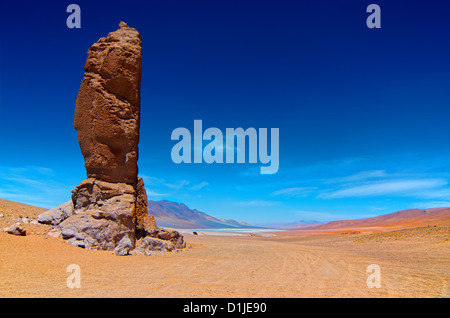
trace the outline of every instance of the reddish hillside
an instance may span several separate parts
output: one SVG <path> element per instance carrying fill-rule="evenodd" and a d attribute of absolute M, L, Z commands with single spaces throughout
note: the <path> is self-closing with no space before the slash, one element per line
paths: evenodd
<path fill-rule="evenodd" d="M 430 209 L 411 209 L 374 217 L 361 219 L 336 221 L 312 227 L 311 230 L 320 230 L 324 231 L 331 230 L 338 230 L 357 229 L 372 228 L 401 229 L 428 226 L 450 226 L 450 208 L 432 208 Z"/>

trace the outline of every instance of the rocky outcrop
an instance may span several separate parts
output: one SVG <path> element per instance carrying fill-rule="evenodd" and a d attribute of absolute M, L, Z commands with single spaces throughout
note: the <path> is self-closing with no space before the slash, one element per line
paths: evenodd
<path fill-rule="evenodd" d="M 84 159 L 88 178 L 81 182 L 72 192 L 72 200 L 58 207 L 39 215 L 38 222 L 53 225 L 54 229 L 51 233 L 69 241 L 73 245 L 86 248 L 113 251 L 115 255 L 127 255 L 138 246 L 144 253 L 149 250 L 168 251 L 185 246 L 183 238 L 178 232 L 171 232 L 158 228 L 154 219 L 147 211 L 147 195 L 142 178 L 138 178 L 138 151 L 140 116 L 140 90 L 142 51 L 140 34 L 134 29 L 121 22 L 118 30 L 101 39 L 88 50 L 88 57 L 84 68 L 86 72 L 77 97 L 74 118 L 74 125 Z M 154 244 L 153 239 L 164 242 Z"/>
<path fill-rule="evenodd" d="M 22 227 L 20 223 L 17 222 L 9 227 L 10 228 L 5 228 L 4 231 L 10 234 L 18 236 L 26 236 L 26 230 Z"/>
<path fill-rule="evenodd" d="M 44 224 L 57 225 L 72 215 L 74 210 L 72 201 L 69 201 L 59 206 L 49 210 L 39 215 L 38 216 L 38 222 Z"/>
<path fill-rule="evenodd" d="M 82 81 L 76 103 L 74 123 L 82 153 L 85 159 L 85 165 L 88 177 L 110 182 L 125 183 L 136 183 L 138 172 L 137 166 L 140 117 L 140 90 L 142 51 L 140 34 L 134 29 L 121 22 L 119 30 L 109 34 L 106 38 L 102 38 L 88 50 L 88 57 L 84 68 L 86 72 Z"/>
<path fill-rule="evenodd" d="M 111 183 L 92 178 L 85 180 L 72 191 L 72 200 L 74 208 L 74 214 L 62 222 L 58 226 L 63 238 L 70 239 L 73 245 L 88 247 L 93 249 L 114 250 L 123 237 L 128 236 L 134 243 L 135 233 L 135 228 L 133 219 L 135 207 L 136 196 L 136 192 L 133 186 L 123 183 Z"/>

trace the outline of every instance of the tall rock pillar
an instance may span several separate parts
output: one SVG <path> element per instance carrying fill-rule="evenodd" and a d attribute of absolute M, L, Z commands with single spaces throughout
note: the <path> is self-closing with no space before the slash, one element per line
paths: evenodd
<path fill-rule="evenodd" d="M 146 225 L 148 232 L 156 231 L 157 227 L 153 217 L 147 214 L 147 197 L 142 179 L 138 177 L 138 149 L 140 122 L 140 92 L 142 56 L 141 37 L 138 31 L 121 22 L 118 30 L 101 39 L 88 50 L 88 57 L 84 67 L 85 72 L 76 101 L 74 124 L 85 164 L 88 179 L 84 181 L 72 191 L 72 199 L 74 206 L 74 216 L 61 225 L 78 233 L 78 238 L 86 245 L 103 249 L 114 250 L 119 245 L 129 245 L 129 250 L 135 247 L 136 233 Z M 79 225 L 86 223 L 85 230 L 81 229 L 81 235 Z"/>
<path fill-rule="evenodd" d="M 150 251 L 169 251 L 186 246 L 182 235 L 175 231 L 167 231 L 157 227 L 154 219 L 147 211 L 147 195 L 142 178 L 138 177 L 138 150 L 140 119 L 140 92 L 142 51 L 140 34 L 134 29 L 121 22 L 118 30 L 99 40 L 88 51 L 88 57 L 84 67 L 85 72 L 76 101 L 74 124 L 82 153 L 84 157 L 87 176 L 72 192 L 72 200 L 39 216 L 40 223 L 53 224 L 63 239 L 69 240 L 72 245 L 88 248 L 114 251 L 115 255 L 127 255 L 132 249 L 136 253 L 150 255 Z"/>

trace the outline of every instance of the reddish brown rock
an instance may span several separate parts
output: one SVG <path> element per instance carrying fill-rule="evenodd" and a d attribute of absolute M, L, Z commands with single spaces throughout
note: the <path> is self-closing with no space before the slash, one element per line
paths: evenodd
<path fill-rule="evenodd" d="M 138 238 L 144 236 L 148 235 L 152 235 L 158 228 L 156 224 L 155 220 L 153 216 L 148 214 L 148 200 L 143 180 L 139 177 L 137 182 L 136 189 L 137 196 L 136 199 L 136 203 L 135 216 L 134 218 L 136 226 L 137 236 Z"/>
<path fill-rule="evenodd" d="M 138 246 L 140 251 L 149 255 L 150 250 L 167 251 L 185 247 L 183 237 L 177 232 L 166 231 L 157 227 L 155 220 L 147 211 L 148 199 L 142 178 L 138 178 L 138 170 L 137 166 L 140 116 L 140 87 L 142 52 L 140 35 L 136 30 L 121 22 L 118 30 L 101 39 L 90 48 L 85 66 L 85 73 L 76 102 L 74 124 L 85 163 L 88 178 L 82 181 L 72 192 L 72 201 L 42 214 L 38 218 L 41 223 L 52 224 L 57 235 L 76 246 L 87 248 L 113 251 L 115 255 L 127 255 Z"/>
<path fill-rule="evenodd" d="M 138 169 L 137 165 L 140 117 L 140 90 L 142 51 L 140 34 L 134 29 L 121 22 L 118 30 L 109 34 L 106 38 L 102 38 L 88 50 L 88 57 L 84 68 L 86 72 L 80 88 L 76 103 L 74 123 L 82 153 L 84 157 L 88 178 L 94 178 L 109 182 L 136 184 Z"/>

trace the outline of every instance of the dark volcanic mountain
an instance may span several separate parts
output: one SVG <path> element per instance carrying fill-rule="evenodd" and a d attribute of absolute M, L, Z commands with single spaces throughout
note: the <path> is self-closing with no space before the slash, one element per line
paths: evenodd
<path fill-rule="evenodd" d="M 232 220 L 218 219 L 195 209 L 190 209 L 184 204 L 165 200 L 157 201 L 148 200 L 148 213 L 154 216 L 155 219 L 158 226 L 173 228 L 196 229 L 225 228 L 255 228 L 249 224 Z"/>

